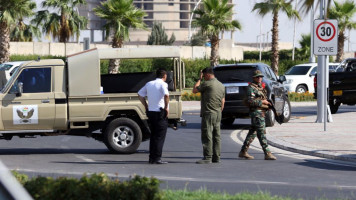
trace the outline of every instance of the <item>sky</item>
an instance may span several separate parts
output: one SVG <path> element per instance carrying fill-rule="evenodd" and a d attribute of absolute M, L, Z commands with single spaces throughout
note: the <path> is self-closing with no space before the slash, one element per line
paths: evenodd
<path fill-rule="evenodd" d="M 260 26 L 262 23 L 262 34 L 268 35 L 266 33 L 271 30 L 272 26 L 272 15 L 270 14 L 265 15 L 263 18 L 255 12 L 251 12 L 255 3 L 261 2 L 261 0 L 233 0 L 236 5 L 235 10 L 236 13 L 234 17 L 236 19 L 240 22 L 242 26 L 242 30 L 238 31 L 234 34 L 234 38 L 235 42 L 240 43 L 251 42 L 255 43 L 260 32 Z M 279 42 L 293 42 L 294 24 L 294 20 L 288 19 L 287 15 L 283 13 L 279 13 Z M 309 34 L 311 27 L 311 20 L 310 13 L 305 14 L 301 14 L 302 21 L 296 21 L 296 36 L 295 43 L 297 47 L 299 46 L 298 42 L 301 38 L 301 34 Z M 350 32 L 351 38 L 350 36 L 350 44 L 349 50 L 356 52 L 356 29 Z M 319 6 L 315 12 L 315 16 L 318 17 L 320 12 Z M 345 50 L 348 50 L 348 42 L 345 42 Z M 271 42 L 271 33 L 269 33 L 268 42 Z M 349 32 L 347 31 L 345 36 L 349 36 Z M 356 21 L 356 14 L 353 18 L 354 21 Z M 340 0 L 337 2 L 344 2 L 344 0 Z M 297 0 L 294 0 L 293 7 L 295 2 Z M 301 0 L 297 1 L 301 3 Z M 299 10 L 299 7 L 296 8 Z"/>

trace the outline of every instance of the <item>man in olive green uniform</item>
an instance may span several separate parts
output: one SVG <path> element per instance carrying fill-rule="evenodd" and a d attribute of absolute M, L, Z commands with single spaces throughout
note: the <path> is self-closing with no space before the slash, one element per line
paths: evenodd
<path fill-rule="evenodd" d="M 264 152 L 265 156 L 265 160 L 276 160 L 276 157 L 272 155 L 268 147 L 266 136 L 265 116 L 266 112 L 269 108 L 270 103 L 267 100 L 267 93 L 266 89 L 262 87 L 262 79 L 264 75 L 259 70 L 255 70 L 253 77 L 253 82 L 249 84 L 247 91 L 247 103 L 250 109 L 251 124 L 251 128 L 250 128 L 243 145 L 239 154 L 240 158 L 251 159 L 255 158 L 247 153 L 247 152 L 250 145 L 253 141 L 257 134 L 257 136 Z"/>
<path fill-rule="evenodd" d="M 200 78 L 195 85 L 192 92 L 195 93 L 201 92 L 201 115 L 202 119 L 201 124 L 201 137 L 203 148 L 203 154 L 204 158 L 195 163 L 199 164 L 220 163 L 220 154 L 221 144 L 220 133 L 221 113 L 224 107 L 225 99 L 225 89 L 224 85 L 215 78 L 213 68 L 209 67 L 204 69 L 201 73 Z M 205 81 L 201 84 L 203 76 Z"/>

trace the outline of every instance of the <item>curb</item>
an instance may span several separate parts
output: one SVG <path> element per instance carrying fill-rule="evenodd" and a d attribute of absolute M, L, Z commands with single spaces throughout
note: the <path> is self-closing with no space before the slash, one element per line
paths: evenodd
<path fill-rule="evenodd" d="M 289 151 L 306 155 L 314 156 L 324 158 L 336 160 L 348 161 L 355 162 L 356 164 L 356 159 L 346 156 L 341 155 L 337 153 L 335 153 L 324 151 L 317 150 L 286 142 L 283 140 L 278 139 L 269 134 L 268 133 L 268 138 L 267 140 L 270 145 L 281 149 Z"/>

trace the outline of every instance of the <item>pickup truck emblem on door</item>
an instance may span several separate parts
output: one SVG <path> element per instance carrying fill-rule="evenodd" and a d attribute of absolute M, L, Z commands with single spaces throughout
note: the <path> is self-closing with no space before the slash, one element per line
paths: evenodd
<path fill-rule="evenodd" d="M 13 121 L 14 125 L 19 124 L 38 124 L 38 109 L 37 105 L 25 105 L 23 106 L 14 106 L 13 109 Z"/>

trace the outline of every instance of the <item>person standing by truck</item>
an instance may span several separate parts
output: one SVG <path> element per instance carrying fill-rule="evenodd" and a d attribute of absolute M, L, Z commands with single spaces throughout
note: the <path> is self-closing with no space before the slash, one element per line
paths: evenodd
<path fill-rule="evenodd" d="M 167 72 L 161 68 L 156 71 L 156 79 L 149 82 L 143 87 L 138 91 L 138 95 L 141 102 L 145 107 L 147 115 L 149 120 L 151 132 L 150 138 L 149 155 L 149 164 L 165 164 L 169 163 L 161 160 L 162 155 L 162 151 L 165 139 L 168 125 L 168 119 L 169 107 L 168 109 L 169 97 L 168 84 L 165 82 L 167 78 Z M 148 105 L 145 98 L 147 95 Z"/>
<path fill-rule="evenodd" d="M 276 160 L 276 157 L 272 155 L 268 147 L 266 136 L 266 131 L 265 118 L 266 112 L 269 108 L 270 104 L 267 99 L 267 93 L 266 89 L 262 85 L 262 78 L 265 76 L 259 70 L 255 70 L 253 77 L 253 82 L 249 84 L 247 91 L 247 102 L 246 102 L 249 107 L 251 120 L 251 126 L 243 144 L 243 145 L 239 154 L 239 158 L 249 159 L 253 159 L 255 158 L 247 153 L 247 152 L 250 145 L 253 141 L 256 136 L 256 134 L 262 147 L 265 155 L 265 160 Z"/>
<path fill-rule="evenodd" d="M 198 164 L 220 163 L 220 154 L 221 144 L 220 133 L 221 113 L 224 107 L 225 99 L 225 88 L 223 84 L 215 78 L 213 68 L 209 67 L 203 70 L 200 74 L 200 78 L 195 84 L 192 92 L 195 93 L 201 92 L 201 115 L 202 119 L 201 124 L 201 138 L 203 146 L 203 159 L 196 162 Z M 203 77 L 205 81 L 201 84 Z"/>

